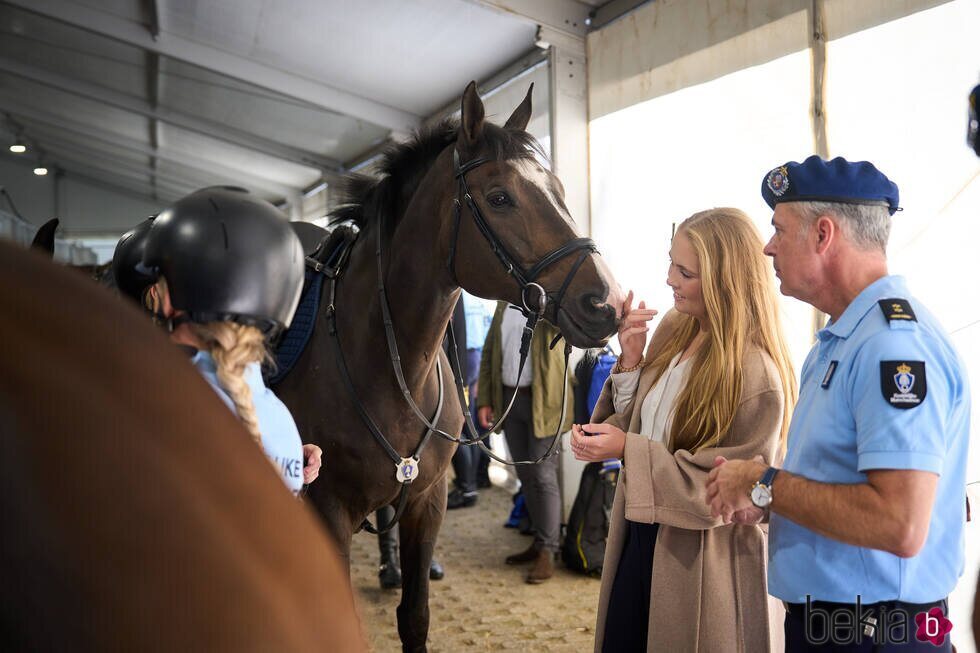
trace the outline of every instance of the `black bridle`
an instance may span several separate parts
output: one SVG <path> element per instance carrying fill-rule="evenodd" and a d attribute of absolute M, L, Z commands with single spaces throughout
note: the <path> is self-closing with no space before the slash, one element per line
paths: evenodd
<path fill-rule="evenodd" d="M 566 277 L 556 296 L 555 307 L 555 319 L 566 291 L 579 268 L 590 254 L 599 252 L 596 245 L 591 238 L 575 238 L 546 255 L 527 271 L 510 252 L 488 223 L 469 191 L 465 177 L 466 173 L 492 160 L 483 156 L 461 165 L 458 150 L 453 150 L 454 176 L 458 182 L 458 192 L 453 204 L 454 218 L 453 234 L 449 252 L 448 269 L 455 283 L 459 285 L 455 269 L 455 261 L 463 204 L 465 203 L 476 225 L 505 269 L 517 282 L 521 290 L 521 296 L 525 314 L 535 311 L 541 317 L 546 309 L 547 297 L 544 289 L 535 281 L 545 269 L 577 251 L 583 250 Z M 528 290 L 537 290 L 538 304 L 534 309 L 528 305 Z"/>
<path fill-rule="evenodd" d="M 331 277 L 330 300 L 326 310 L 341 376 L 362 421 L 396 466 L 396 478 L 401 484 L 396 510 L 388 525 L 373 527 L 367 519 L 361 526 L 373 534 L 389 531 L 398 522 L 406 505 L 408 487 L 418 474 L 421 453 L 433 434 L 463 445 L 478 445 L 495 460 L 508 465 L 537 464 L 555 454 L 566 412 L 568 359 L 572 348 L 566 341 L 564 351 L 565 379 L 562 396 L 562 410 L 558 426 L 547 451 L 536 460 L 508 461 L 495 455 L 483 442 L 506 418 L 513 406 L 517 390 L 511 397 L 504 412 L 483 436 L 479 435 L 473 422 L 463 387 L 463 382 L 451 320 L 447 329 L 451 349 L 450 362 L 469 438 L 455 437 L 437 427 L 443 409 L 444 389 L 442 368 L 437 358 L 438 399 L 435 413 L 430 420 L 417 405 L 406 382 L 396 341 L 391 313 L 384 281 L 383 246 L 383 216 L 377 227 L 376 251 L 379 299 L 392 367 L 403 396 L 413 412 L 426 428 L 426 432 L 412 455 L 405 459 L 397 453 L 371 417 L 357 395 L 342 350 L 336 322 L 336 289 L 339 275 Z M 448 264 L 450 273 L 456 285 L 455 260 L 463 203 L 467 206 L 477 226 L 506 270 L 519 283 L 523 307 L 521 311 L 527 319 L 522 337 L 518 375 L 524 370 L 533 333 L 548 304 L 547 292 L 535 281 L 545 269 L 577 251 L 581 253 L 564 280 L 556 296 L 555 307 L 556 320 L 566 290 L 586 258 L 597 251 L 595 243 L 589 238 L 574 239 L 549 253 L 528 270 L 519 264 L 490 226 L 469 192 L 465 178 L 466 173 L 492 159 L 479 158 L 460 165 L 458 150 L 453 150 L 454 176 L 458 182 L 458 192 L 454 202 L 454 225 Z M 531 307 L 528 291 L 536 291 L 536 302 Z M 552 349 L 557 343 L 560 334 L 551 344 Z"/>

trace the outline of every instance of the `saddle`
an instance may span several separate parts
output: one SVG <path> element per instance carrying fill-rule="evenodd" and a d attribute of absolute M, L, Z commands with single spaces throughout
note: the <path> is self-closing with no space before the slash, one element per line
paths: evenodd
<path fill-rule="evenodd" d="M 300 240 L 305 255 L 306 269 L 303 291 L 290 327 L 281 336 L 273 351 L 274 364 L 262 368 L 266 385 L 273 386 L 281 382 L 289 374 L 310 340 L 316 324 L 324 277 L 334 279 L 341 275 L 349 259 L 350 252 L 359 234 L 359 228 L 353 220 L 347 220 L 323 228 L 308 222 L 291 222 L 290 225 Z"/>
<path fill-rule="evenodd" d="M 290 225 L 300 240 L 306 259 L 307 268 L 331 278 L 339 277 L 346 263 L 351 249 L 358 236 L 359 228 L 353 220 L 345 220 L 323 228 L 309 222 L 291 222 Z"/>

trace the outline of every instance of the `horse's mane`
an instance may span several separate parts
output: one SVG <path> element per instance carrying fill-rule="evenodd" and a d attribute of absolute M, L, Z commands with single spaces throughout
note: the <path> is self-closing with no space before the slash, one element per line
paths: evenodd
<path fill-rule="evenodd" d="M 330 222 L 336 222 L 352 219 L 363 227 L 375 221 L 382 215 L 386 216 L 389 229 L 400 219 L 410 198 L 436 158 L 447 147 L 456 142 L 459 125 L 457 120 L 447 119 L 430 126 L 419 129 L 408 142 L 391 146 L 385 151 L 376 167 L 376 176 L 354 173 L 346 176 L 340 186 L 340 205 L 330 213 Z M 527 132 L 510 130 L 488 123 L 483 124 L 483 138 L 489 149 L 489 156 L 497 160 L 523 158 L 546 157 L 539 143 Z"/>

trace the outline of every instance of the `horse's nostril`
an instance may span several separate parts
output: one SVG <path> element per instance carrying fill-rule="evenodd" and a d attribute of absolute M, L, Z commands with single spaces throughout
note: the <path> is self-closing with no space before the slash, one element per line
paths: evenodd
<path fill-rule="evenodd" d="M 605 304 L 605 298 L 594 295 L 587 295 L 583 297 L 583 307 L 588 311 L 599 309 Z"/>
<path fill-rule="evenodd" d="M 588 321 L 594 324 L 598 324 L 616 318 L 615 309 L 611 304 L 607 303 L 606 298 L 598 295 L 587 295 L 582 298 L 582 307 L 586 316 Z"/>

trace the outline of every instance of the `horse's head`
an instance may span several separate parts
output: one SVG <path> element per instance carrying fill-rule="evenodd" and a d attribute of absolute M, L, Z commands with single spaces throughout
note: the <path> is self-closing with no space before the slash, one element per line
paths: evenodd
<path fill-rule="evenodd" d="M 450 238 L 450 266 L 458 284 L 477 296 L 502 299 L 535 311 L 546 296 L 544 317 L 560 328 L 569 343 L 582 348 L 603 345 L 616 330 L 622 302 L 621 291 L 591 240 L 581 237 L 563 200 L 564 190 L 560 181 L 535 156 L 541 148 L 525 130 L 531 115 L 531 88 L 502 128 L 484 121 L 484 107 L 471 81 L 462 98 L 461 121 L 453 154 L 458 193 L 453 201 L 454 218 Z"/>

